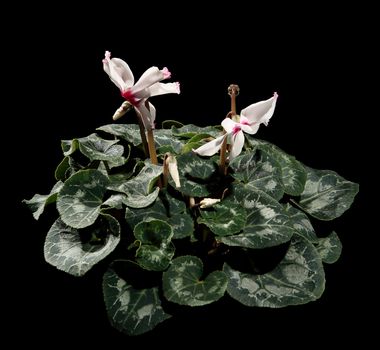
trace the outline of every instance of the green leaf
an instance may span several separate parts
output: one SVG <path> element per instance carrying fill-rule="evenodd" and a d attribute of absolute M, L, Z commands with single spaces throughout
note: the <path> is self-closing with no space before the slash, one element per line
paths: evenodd
<path fill-rule="evenodd" d="M 63 271 L 75 276 L 82 276 L 96 264 L 112 252 L 120 241 L 120 226 L 117 220 L 107 214 L 101 214 L 101 222 L 99 226 L 92 228 L 92 235 L 96 237 L 104 237 L 103 239 L 98 238 L 96 244 L 90 241 L 86 242 L 82 242 L 81 231 L 67 225 L 58 218 L 49 231 L 46 238 L 44 250 L 45 260 L 50 264 Z"/>
<path fill-rule="evenodd" d="M 306 179 L 306 172 L 304 166 L 292 156 L 286 153 L 278 147 L 266 141 L 255 139 L 254 137 L 247 135 L 247 139 L 252 146 L 264 151 L 280 165 L 282 174 L 282 180 L 284 187 L 284 192 L 290 195 L 297 196 L 301 194 L 304 188 Z"/>
<path fill-rule="evenodd" d="M 204 127 L 200 127 L 192 124 L 188 124 L 180 128 L 177 128 L 173 126 L 171 130 L 172 130 L 173 135 L 184 138 L 191 138 L 199 134 L 207 134 L 215 138 L 219 136 L 220 136 L 221 132 L 217 128 L 212 126 Z"/>
<path fill-rule="evenodd" d="M 171 226 L 162 220 L 148 219 L 147 221 L 141 222 L 134 227 L 134 236 L 141 244 L 136 253 L 136 260 L 140 266 L 148 270 L 157 271 L 163 271 L 169 266 L 170 262 L 174 255 L 175 251 L 174 245 L 170 242 L 173 236 L 173 232 Z"/>
<path fill-rule="evenodd" d="M 159 192 L 159 188 L 157 187 L 153 189 L 157 180 L 162 173 L 162 166 L 154 165 L 147 162 L 143 168 L 136 177 L 124 182 L 114 180 L 109 184 L 108 189 L 126 194 L 128 198 L 125 198 L 124 204 L 130 207 L 135 208 L 141 208 L 146 207 L 153 203 L 156 199 Z"/>
<path fill-rule="evenodd" d="M 341 254 L 342 249 L 342 245 L 340 240 L 337 234 L 333 231 L 330 235 L 324 238 L 320 238 L 316 247 L 318 252 L 319 253 L 321 257 L 323 262 L 330 264 L 335 263 L 339 258 Z"/>
<path fill-rule="evenodd" d="M 227 276 L 221 271 L 215 271 L 209 274 L 204 280 L 200 280 L 203 274 L 203 263 L 198 257 L 192 256 L 182 256 L 173 260 L 169 269 L 163 273 L 163 289 L 166 299 L 181 305 L 196 306 L 200 306 L 208 304 L 218 300 L 223 296 L 227 287 Z"/>
<path fill-rule="evenodd" d="M 60 180 L 65 181 L 67 177 L 67 171 L 69 170 L 70 166 L 69 158 L 68 156 L 64 158 L 57 167 L 55 171 L 55 177 L 57 181 Z"/>
<path fill-rule="evenodd" d="M 168 223 L 171 227 L 173 231 L 173 238 L 178 239 L 190 236 L 194 230 L 194 223 L 192 218 L 187 211 L 185 203 L 174 198 L 167 194 L 162 194 L 153 204 L 146 208 L 140 209 L 126 208 L 126 220 L 133 230 L 138 223 L 148 220 L 149 218 L 162 220 Z"/>
<path fill-rule="evenodd" d="M 173 135 L 171 131 L 172 130 L 158 129 L 154 131 L 154 136 L 155 144 L 157 149 L 166 149 L 166 151 L 162 152 L 157 152 L 159 153 L 163 153 L 167 152 L 179 154 L 181 151 L 184 144 L 179 140 L 175 137 Z"/>
<path fill-rule="evenodd" d="M 37 221 L 43 212 L 45 208 L 45 206 L 56 201 L 57 197 L 57 195 L 62 188 L 63 186 L 63 182 L 59 181 L 54 186 L 51 191 L 48 195 L 44 195 L 36 194 L 29 200 L 23 200 L 22 202 L 26 204 L 30 209 L 33 213 L 33 216 Z"/>
<path fill-rule="evenodd" d="M 332 220 L 342 215 L 350 207 L 353 202 L 355 197 L 359 190 L 359 185 L 344 179 L 335 172 L 328 170 L 318 170 L 307 167 L 307 179 L 304 191 L 301 195 L 298 205 L 309 214 L 320 220 Z"/>
<path fill-rule="evenodd" d="M 107 189 L 109 182 L 108 178 L 99 171 L 90 169 L 91 170 L 82 170 L 76 173 L 67 180 L 63 186 L 57 198 L 57 208 L 64 223 L 75 228 L 83 228 L 89 226 L 94 223 L 100 212 L 100 207 L 103 202 L 103 197 Z"/>
<path fill-rule="evenodd" d="M 247 216 L 246 210 L 239 205 L 228 200 L 225 200 L 213 206 L 212 208 L 204 210 L 200 210 L 201 217 L 197 219 L 199 223 L 205 224 L 212 232 L 219 236 L 225 236 L 232 235 L 239 232 L 244 228 L 246 224 Z"/>
<path fill-rule="evenodd" d="M 204 159 L 191 152 L 177 156 L 177 162 L 180 179 L 181 187 L 176 188 L 174 182 L 170 179 L 169 181 L 172 186 L 182 193 L 188 196 L 203 197 L 210 195 L 210 190 L 207 182 L 216 171 L 217 167 L 211 159 Z"/>
<path fill-rule="evenodd" d="M 281 176 L 282 176 L 281 169 L 279 163 L 262 151 L 260 153 L 255 150 L 254 151 L 244 155 L 238 156 L 229 164 L 233 171 L 232 176 L 236 179 L 244 183 L 246 186 L 263 191 L 267 193 L 277 200 L 281 199 L 284 193 Z"/>
<path fill-rule="evenodd" d="M 86 137 L 72 140 L 71 145 L 69 149 L 67 149 L 70 142 L 66 140 L 62 141 L 62 146 L 64 150 L 64 155 L 67 156 L 71 155 L 79 147 L 80 152 L 92 161 L 96 160 L 103 161 L 107 161 L 109 168 L 120 166 L 124 164 L 126 160 L 123 156 L 124 151 L 124 147 L 120 145 L 116 145 L 120 140 L 105 140 L 101 138 L 96 134 L 92 134 Z"/>
<path fill-rule="evenodd" d="M 101 205 L 104 206 L 117 209 L 122 209 L 122 205 L 125 204 L 127 196 L 123 194 L 116 194 L 112 195 Z"/>
<path fill-rule="evenodd" d="M 317 299 L 323 294 L 325 282 L 324 273 L 321 259 L 316 249 L 310 242 L 300 239 L 293 240 L 284 258 L 274 270 L 268 273 L 260 275 L 238 272 L 225 263 L 223 270 L 227 275 L 229 279 L 227 291 L 230 296 L 245 305 L 252 306 L 278 308 L 293 305 L 304 304 Z"/>
<path fill-rule="evenodd" d="M 172 317 L 163 311 L 161 304 L 158 288 L 142 289 L 135 289 L 123 279 L 119 277 L 114 270 L 108 269 L 103 278 L 103 291 L 106 308 L 111 324 L 117 329 L 129 335 L 135 335 L 142 334 L 151 330 L 165 320 Z"/>
<path fill-rule="evenodd" d="M 289 204 L 284 205 L 285 212 L 287 213 L 292 222 L 291 226 L 295 229 L 294 233 L 300 236 L 313 243 L 318 242 L 318 238 L 310 221 L 306 214 Z"/>
<path fill-rule="evenodd" d="M 134 145 L 134 146 L 138 146 L 142 143 L 141 139 L 140 130 L 139 126 L 136 124 L 107 124 L 109 125 L 105 125 L 98 128 L 97 129 L 121 138 Z"/>
<path fill-rule="evenodd" d="M 247 213 L 246 225 L 243 229 L 243 233 L 237 235 L 221 237 L 219 240 L 227 245 L 258 249 L 279 245 L 290 240 L 294 232 L 292 222 L 281 204 L 264 192 L 256 190 L 237 184 L 234 188 L 233 200 L 244 208 Z"/>

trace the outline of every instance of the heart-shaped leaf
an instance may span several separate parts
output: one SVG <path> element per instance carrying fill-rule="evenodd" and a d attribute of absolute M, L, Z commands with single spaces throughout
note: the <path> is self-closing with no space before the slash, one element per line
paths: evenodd
<path fill-rule="evenodd" d="M 309 214 L 320 220 L 332 220 L 342 215 L 351 205 L 355 197 L 359 190 L 359 185 L 344 179 L 335 172 L 328 170 L 318 170 L 306 167 L 307 173 L 307 179 L 303 193 L 301 195 L 298 205 Z"/>
<path fill-rule="evenodd" d="M 162 173 L 162 166 L 155 165 L 147 162 L 137 176 L 127 181 L 123 182 L 112 182 L 108 185 L 108 189 L 126 194 L 127 196 L 124 203 L 128 206 L 134 208 L 141 208 L 146 207 L 153 203 L 156 199 L 160 190 L 157 186 L 153 191 L 153 187 L 154 187 L 157 180 Z"/>
<path fill-rule="evenodd" d="M 163 273 L 163 288 L 165 299 L 178 304 L 192 306 L 202 306 L 213 302 L 221 298 L 224 294 L 227 287 L 227 276 L 221 271 L 215 271 L 211 273 L 203 280 L 201 280 L 203 272 L 203 263 L 198 257 L 192 256 L 182 256 L 173 260 L 169 269 Z"/>
<path fill-rule="evenodd" d="M 89 226 L 94 223 L 100 212 L 100 207 L 103 201 L 103 197 L 107 189 L 109 182 L 108 178 L 101 171 L 89 169 L 91 170 L 82 170 L 76 173 L 66 181 L 59 194 L 57 200 L 57 208 L 64 223 L 75 228 L 83 228 Z"/>
<path fill-rule="evenodd" d="M 321 259 L 315 247 L 309 242 L 300 238 L 292 241 L 284 258 L 274 270 L 268 273 L 260 275 L 238 272 L 225 263 L 223 270 L 227 275 L 229 279 L 227 291 L 230 296 L 245 305 L 250 306 L 266 307 L 277 308 L 292 305 L 304 304 L 317 299 L 323 294 L 325 282 L 324 273 Z"/>
<path fill-rule="evenodd" d="M 110 125 L 105 125 L 98 128 L 97 129 L 121 138 L 134 145 L 134 146 L 138 146 L 142 143 L 141 139 L 140 130 L 139 126 L 136 124 L 108 124 Z"/>
<path fill-rule="evenodd" d="M 173 235 L 173 233 L 171 226 L 162 220 L 149 219 L 136 225 L 134 229 L 134 236 L 139 241 L 140 245 L 136 252 L 136 260 L 140 266 L 148 270 L 157 271 L 162 271 L 166 269 L 174 255 L 175 251 L 174 245 L 170 242 Z"/>
<path fill-rule="evenodd" d="M 176 239 L 187 237 L 193 233 L 194 229 L 194 223 L 192 218 L 187 211 L 185 203 L 172 197 L 168 194 L 162 194 L 153 204 L 148 207 L 141 209 L 127 208 L 125 217 L 127 222 L 133 230 L 138 223 L 143 222 L 150 218 L 162 220 L 166 222 L 170 225 L 173 231 L 173 238 Z"/>
<path fill-rule="evenodd" d="M 281 204 L 264 192 L 256 190 L 237 184 L 234 188 L 234 193 L 232 200 L 246 210 L 247 214 L 247 218 L 245 226 L 241 234 L 230 236 L 221 237 L 218 239 L 226 245 L 250 248 L 264 248 L 279 245 L 290 240 L 294 232 L 291 220 Z"/>
<path fill-rule="evenodd" d="M 112 269 L 108 269 L 103 278 L 103 291 L 106 308 L 111 324 L 117 329 L 129 335 L 138 335 L 149 331 L 165 320 L 172 317 L 163 311 L 161 304 L 158 288 L 140 289 L 135 289 L 123 279 Z"/>
<path fill-rule="evenodd" d="M 101 214 L 100 224 L 92 229 L 90 239 L 85 242 L 81 235 L 81 231 L 67 225 L 62 220 L 57 219 L 49 231 L 46 238 L 44 250 L 45 260 L 50 264 L 63 271 L 75 276 L 82 276 L 96 264 L 112 252 L 120 241 L 120 226 L 117 220 L 107 214 Z"/>
<path fill-rule="evenodd" d="M 181 187 L 178 189 L 170 178 L 170 184 L 179 191 L 186 195 L 196 197 L 204 197 L 210 194 L 210 190 L 207 182 L 217 169 L 215 163 L 210 159 L 204 159 L 193 153 L 189 152 L 190 153 L 183 154 L 177 157 L 177 163 L 180 179 Z"/>
<path fill-rule="evenodd" d="M 198 219 L 198 223 L 201 223 L 209 227 L 212 232 L 219 236 L 225 236 L 232 235 L 239 232 L 244 228 L 246 224 L 247 216 L 246 210 L 239 205 L 233 202 L 228 200 L 224 200 L 211 208 L 204 210 L 200 210 L 201 217 Z"/>
<path fill-rule="evenodd" d="M 281 199 L 284 193 L 281 176 L 282 176 L 280 164 L 263 151 L 259 152 L 255 151 L 236 157 L 230 164 L 230 166 L 233 171 L 232 176 L 246 185 L 267 193 L 277 200 Z"/>
<path fill-rule="evenodd" d="M 290 195 L 297 196 L 301 194 L 304 188 L 306 179 L 306 172 L 303 165 L 292 156 L 291 156 L 282 150 L 278 147 L 266 141 L 260 140 L 248 135 L 247 139 L 252 146 L 261 150 L 265 152 L 270 157 L 277 161 L 281 168 L 282 178 L 285 193 Z"/>

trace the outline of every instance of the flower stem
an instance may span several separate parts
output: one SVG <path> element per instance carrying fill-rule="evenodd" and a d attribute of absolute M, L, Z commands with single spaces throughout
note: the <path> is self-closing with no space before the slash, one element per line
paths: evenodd
<path fill-rule="evenodd" d="M 145 129 L 141 118 L 138 114 L 138 121 L 140 132 L 140 134 L 142 142 L 145 155 L 148 156 L 149 153 L 150 155 L 149 150 L 148 143 L 145 134 Z"/>
<path fill-rule="evenodd" d="M 157 165 L 158 163 L 157 157 L 154 140 L 153 129 L 151 129 L 151 128 L 147 130 L 147 134 L 149 153 L 150 157 L 152 164 L 153 164 Z"/>
<path fill-rule="evenodd" d="M 239 93 L 239 86 L 234 84 L 231 84 L 228 88 L 228 94 L 230 95 L 231 99 L 231 112 L 227 115 L 231 117 L 232 117 L 236 115 L 236 97 Z M 222 144 L 220 154 L 220 171 L 222 175 L 226 175 L 227 173 L 226 160 L 227 142 L 227 138 L 225 138 Z"/>

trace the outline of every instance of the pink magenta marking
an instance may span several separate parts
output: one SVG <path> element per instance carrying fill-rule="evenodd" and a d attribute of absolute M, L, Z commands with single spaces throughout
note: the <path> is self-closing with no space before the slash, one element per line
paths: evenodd
<path fill-rule="evenodd" d="M 132 93 L 130 89 L 125 90 L 127 91 L 121 91 L 121 94 L 123 98 L 124 98 L 133 105 L 136 106 L 138 103 L 137 99 L 135 97 Z"/>
<path fill-rule="evenodd" d="M 249 121 L 246 117 L 242 116 L 240 118 L 240 124 L 245 125 L 250 125 Z"/>
<path fill-rule="evenodd" d="M 163 76 L 164 74 L 164 79 L 167 79 L 171 77 L 171 72 L 167 69 L 169 68 L 165 67 L 162 69 Z"/>
<path fill-rule="evenodd" d="M 240 130 L 241 132 L 241 127 L 240 125 L 236 125 L 234 126 L 232 131 L 233 135 L 236 135 Z"/>

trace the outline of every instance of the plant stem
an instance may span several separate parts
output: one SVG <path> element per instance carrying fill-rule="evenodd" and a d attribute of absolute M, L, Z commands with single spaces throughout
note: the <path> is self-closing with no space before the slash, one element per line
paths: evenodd
<path fill-rule="evenodd" d="M 236 97 L 239 93 L 239 86 L 235 84 L 231 84 L 228 88 L 228 94 L 230 95 L 231 99 L 231 111 L 228 115 L 232 117 L 236 115 Z M 220 154 L 220 171 L 222 175 L 226 175 L 227 173 L 226 160 L 227 142 L 227 138 L 225 138 L 222 144 Z"/>
<path fill-rule="evenodd" d="M 145 129 L 141 118 L 139 114 L 138 117 L 137 116 L 140 131 L 140 135 L 142 140 L 143 147 L 145 155 L 148 156 L 149 153 L 149 149 L 148 144 L 145 133 Z"/>
<path fill-rule="evenodd" d="M 153 164 L 157 165 L 158 163 L 157 157 L 154 140 L 153 129 L 148 129 L 147 132 L 148 145 L 150 158 L 152 163 Z"/>

